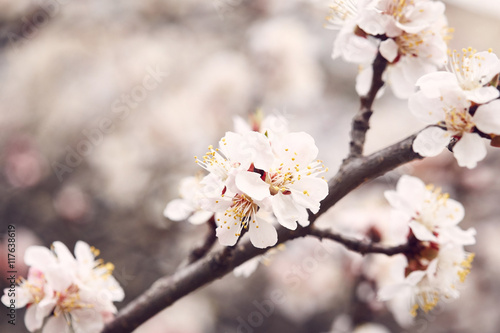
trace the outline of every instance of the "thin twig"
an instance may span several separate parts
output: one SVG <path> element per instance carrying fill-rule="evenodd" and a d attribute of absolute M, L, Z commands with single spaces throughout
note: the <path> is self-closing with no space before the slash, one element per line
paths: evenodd
<path fill-rule="evenodd" d="M 350 151 L 347 160 L 362 156 L 365 142 L 366 134 L 369 128 L 369 121 L 372 114 L 372 106 L 377 94 L 384 84 L 382 79 L 382 75 L 387 65 L 387 60 L 379 53 L 378 53 L 372 65 L 373 75 L 371 85 L 368 94 L 360 98 L 360 108 L 359 110 L 353 119 L 352 126 L 350 134 L 351 138 L 350 145 Z"/>
<path fill-rule="evenodd" d="M 371 242 L 366 242 L 346 237 L 328 230 L 322 230 L 314 228 L 310 228 L 309 235 L 316 237 L 320 239 L 329 239 L 337 242 L 343 245 L 348 249 L 352 251 L 357 252 L 363 255 L 370 253 L 379 253 L 384 254 L 390 256 L 397 254 L 406 253 L 410 251 L 411 247 L 410 243 L 403 244 L 396 246 L 391 247 L 383 246 L 379 244 Z"/>
<path fill-rule="evenodd" d="M 103 333 L 115 333 L 130 332 L 150 318 L 176 301 L 203 286 L 223 276 L 248 260 L 267 251 L 269 249 L 260 249 L 253 246 L 248 239 L 231 249 L 229 256 L 226 248 L 216 252 L 178 271 L 171 276 L 162 277 L 140 296 L 131 302 L 118 313 L 117 317 L 104 328 Z M 412 135 L 404 140 L 371 155 L 347 161 L 343 167 L 329 183 L 329 195 L 322 201 L 319 213 L 309 215 L 311 226 L 304 228 L 300 227 L 296 230 L 290 230 L 282 227 L 278 228 L 278 245 L 292 239 L 306 236 L 311 232 L 314 221 L 342 198 L 363 183 L 379 176 L 403 164 L 422 157 L 413 152 L 412 145 L 415 135 Z"/>

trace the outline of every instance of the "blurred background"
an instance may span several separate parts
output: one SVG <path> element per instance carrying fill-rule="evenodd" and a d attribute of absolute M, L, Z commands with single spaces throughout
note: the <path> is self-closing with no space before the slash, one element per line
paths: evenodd
<path fill-rule="evenodd" d="M 25 248 L 34 244 L 48 246 L 58 239 L 72 249 L 77 239 L 99 248 L 103 259 L 115 263 L 115 276 L 125 290 L 126 299 L 117 305 L 119 309 L 143 292 L 160 276 L 173 273 L 193 248 L 201 243 L 208 227 L 169 221 L 161 214 L 167 202 L 177 197 L 179 180 L 199 171 L 192 156 L 204 154 L 208 145 L 215 144 L 232 127 L 235 114 L 245 118 L 257 108 L 287 119 L 291 131 L 306 131 L 314 137 L 331 177 L 347 153 L 350 122 L 359 105 L 354 86 L 357 66 L 330 58 L 336 32 L 325 28 L 330 2 L 317 0 L 213 0 L 73 1 L 69 0 L 19 1 L 0 0 L 0 235 L 0 274 L 5 274 L 7 261 L 5 233 L 9 224 L 16 225 L 16 265 L 21 276 L 27 273 L 21 259 Z M 264 332 L 351 332 L 357 327 L 359 332 L 499 332 L 500 258 L 497 244 L 500 237 L 500 181 L 498 177 L 500 151 L 491 148 L 487 157 L 475 170 L 460 169 L 449 152 L 400 168 L 350 194 L 319 221 L 323 226 L 359 235 L 386 218 L 387 208 L 382 191 L 393 188 L 400 174 L 408 173 L 441 186 L 465 206 L 467 215 L 461 227 L 476 227 L 478 244 L 467 249 L 477 255 L 459 301 L 445 303 L 429 315 L 419 317 L 414 329 L 400 329 L 384 305 L 376 302 L 372 282 L 364 272 L 360 257 L 332 244 L 331 255 L 292 281 L 289 268 L 306 263 L 320 243 L 314 239 L 295 240 L 266 257 L 255 273 L 246 279 L 232 274 L 186 297 L 142 326 L 135 332 L 200 333 Z M 456 29 L 449 47 L 500 51 L 499 1 L 451 1 L 446 2 L 450 26 Z M 366 149 L 369 153 L 401 139 L 423 127 L 409 113 L 405 101 L 395 99 L 389 90 L 377 101 Z M 257 308 L 278 291 L 285 296 L 269 315 L 255 315 Z M 1 315 L 0 332 L 25 332 L 23 309 L 18 311 L 17 326 L 8 325 L 5 315 Z M 6 287 L 5 276 L 0 277 L 0 288 Z M 359 326 L 365 323 L 378 323 L 382 326 Z"/>

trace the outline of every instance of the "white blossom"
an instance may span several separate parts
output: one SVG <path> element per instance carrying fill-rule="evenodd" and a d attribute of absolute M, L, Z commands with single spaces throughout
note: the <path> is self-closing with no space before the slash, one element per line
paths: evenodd
<path fill-rule="evenodd" d="M 398 265 L 400 279 L 399 281 L 381 288 L 378 293 L 378 299 L 385 301 L 390 301 L 390 308 L 401 325 L 408 326 L 412 321 L 412 317 L 416 317 L 418 308 L 427 313 L 434 308 L 441 299 L 455 299 L 459 297 L 459 291 L 457 287 L 465 281 L 467 275 L 470 273 L 471 265 L 474 255 L 464 251 L 461 245 L 449 243 L 440 248 L 437 257 L 430 262 L 425 269 L 409 271 L 407 265 Z"/>
<path fill-rule="evenodd" d="M 187 220 L 191 223 L 196 225 L 207 222 L 214 213 L 202 210 L 200 201 L 203 198 L 202 191 L 203 184 L 201 184 L 201 178 L 198 174 L 197 176 L 183 178 L 180 183 L 179 190 L 180 198 L 170 201 L 167 205 L 163 213 L 165 217 L 169 218 L 170 220 L 177 221 Z"/>
<path fill-rule="evenodd" d="M 436 156 L 446 147 L 452 138 L 458 140 L 452 150 L 459 165 L 464 167 L 473 168 L 486 156 L 486 150 L 480 132 L 486 137 L 500 134 L 500 101 L 496 99 L 499 95 L 496 85 L 500 68 L 500 60 L 490 51 L 477 53 L 470 49 L 466 51 L 464 48 L 460 66 L 456 52 L 452 59 L 450 72 L 438 72 L 425 75 L 416 82 L 421 89 L 409 98 L 409 108 L 416 117 L 425 123 L 431 125 L 439 125 L 439 127 L 428 127 L 419 133 L 413 144 L 413 150 L 422 156 Z"/>
<path fill-rule="evenodd" d="M 124 296 L 123 290 L 111 274 L 114 267 L 111 263 L 104 264 L 99 260 L 94 259 L 99 252 L 84 242 L 78 241 L 75 247 L 75 258 L 62 242 L 53 242 L 53 251 L 41 246 L 33 246 L 27 249 L 24 258 L 27 265 L 31 266 L 27 280 L 21 279 L 18 289 L 19 293 L 15 303 L 17 308 L 28 306 L 25 319 L 26 326 L 31 333 L 42 327 L 45 318 L 49 317 L 43 329 L 43 333 L 60 332 L 76 332 L 97 333 L 101 331 L 105 323 L 117 310 L 112 302 L 123 300 Z M 11 302 L 6 289 L 5 294 L 2 298 L 2 303 L 7 306 Z"/>
<path fill-rule="evenodd" d="M 464 208 L 460 203 L 450 198 L 447 193 L 442 193 L 440 188 L 436 188 L 432 185 L 426 186 L 419 178 L 403 175 L 398 182 L 396 191 L 386 191 L 385 196 L 394 209 L 393 218 L 399 220 L 407 221 L 413 233 L 418 240 L 423 241 L 435 242 L 441 244 L 449 242 L 464 245 L 470 245 L 475 243 L 475 229 L 472 228 L 466 231 L 462 230 L 458 225 L 462 220 L 464 216 Z"/>
<path fill-rule="evenodd" d="M 252 243 L 257 247 L 263 248 L 273 245 L 277 242 L 277 235 L 270 212 L 276 216 L 277 222 L 290 229 L 295 229 L 298 222 L 303 225 L 308 225 L 307 208 L 314 213 L 318 211 L 320 202 L 328 193 L 328 186 L 325 180 L 317 177 L 326 170 L 321 161 L 315 160 L 318 152 L 312 137 L 305 133 L 291 133 L 278 137 L 271 141 L 266 135 L 258 132 L 250 132 L 243 134 L 228 132 L 219 143 L 219 148 L 209 147 L 209 152 L 198 163 L 211 173 L 201 182 L 205 185 L 205 197 L 202 201 L 202 208 L 216 213 L 217 236 L 221 244 L 230 246 L 235 244 L 244 231 L 248 231 Z"/>
<path fill-rule="evenodd" d="M 333 58 L 340 56 L 346 61 L 360 64 L 360 72 L 357 79 L 356 89 L 359 95 L 364 95 L 368 93 L 373 74 L 371 65 L 378 52 L 387 60 L 388 65 L 383 75 L 384 82 L 389 83 L 395 95 L 400 98 L 407 98 L 415 91 L 415 83 L 420 76 L 434 71 L 445 64 L 447 46 L 446 42 L 449 31 L 444 13 L 445 5 L 439 1 L 422 0 L 408 1 L 390 0 L 368 1 L 345 1 L 339 0 L 332 6 L 333 14 L 330 19 L 334 26 L 341 27 L 334 45 Z"/>

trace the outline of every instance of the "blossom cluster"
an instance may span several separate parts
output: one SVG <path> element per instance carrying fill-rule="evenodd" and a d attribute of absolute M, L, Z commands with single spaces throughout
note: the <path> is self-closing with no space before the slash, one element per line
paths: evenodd
<path fill-rule="evenodd" d="M 408 242 L 412 249 L 405 253 L 406 260 L 393 262 L 398 266 L 394 268 L 398 275 L 393 283 L 383 286 L 379 291 L 379 299 L 384 300 L 391 300 L 392 309 L 401 324 L 409 322 L 405 318 L 406 314 L 416 315 L 418 309 L 428 312 L 434 308 L 442 298 L 453 299 L 459 296 L 458 284 L 463 282 L 470 271 L 474 255 L 463 250 L 465 245 L 471 245 L 475 243 L 475 230 L 471 228 L 467 230 L 461 229 L 458 225 L 464 217 L 464 207 L 458 202 L 449 198 L 449 195 L 431 185 L 427 186 L 419 179 L 411 176 L 402 176 L 397 185 L 397 191 L 386 191 L 385 196 L 393 209 L 393 223 L 407 223 L 409 227 Z"/>
<path fill-rule="evenodd" d="M 318 151 L 313 138 L 305 132 L 288 133 L 285 120 L 275 116 L 270 116 L 264 119 L 257 117 L 251 126 L 247 126 L 239 119 L 235 121 L 238 132 L 227 132 L 219 142 L 219 148 L 210 147 L 205 156 L 196 159 L 197 163 L 209 173 L 204 177 L 190 178 L 183 182 L 192 184 L 184 192 L 185 196 L 169 203 L 164 212 L 165 216 L 174 220 L 181 220 L 189 217 L 191 222 L 198 223 L 213 215 L 217 226 L 216 234 L 221 245 L 233 246 L 244 232 L 248 232 L 253 245 L 263 249 L 277 243 L 277 233 L 273 224 L 275 221 L 285 227 L 293 230 L 297 228 L 297 222 L 303 226 L 309 225 L 308 210 L 314 213 L 319 211 L 321 201 L 328 193 L 328 184 L 321 175 L 328 170 L 317 157 Z"/>
<path fill-rule="evenodd" d="M 117 310 L 112 302 L 124 300 L 124 292 L 112 274 L 114 267 L 111 263 L 103 263 L 102 259 L 94 259 L 100 252 L 83 241 L 78 241 L 75 246 L 75 258 L 62 242 L 53 242 L 51 250 L 41 246 L 31 246 L 25 251 L 24 261 L 30 267 L 27 279 L 21 279 L 16 289 L 16 295 L 5 290 L 1 300 L 4 305 L 9 306 L 13 304 L 18 308 L 27 307 L 25 318 L 25 325 L 30 332 L 35 332 L 43 326 L 43 333 L 50 333 L 54 332 L 99 333 L 103 328 L 106 322 L 112 319 Z"/>
<path fill-rule="evenodd" d="M 448 71 L 441 71 L 425 75 L 418 80 L 417 84 L 420 90 L 409 98 L 409 107 L 412 113 L 419 119 L 429 125 L 438 125 L 429 127 L 420 132 L 413 144 L 413 150 L 423 156 L 436 156 L 454 139 L 453 153 L 459 165 L 464 167 L 473 168 L 486 156 L 486 150 L 483 139 L 493 139 L 500 135 L 500 105 L 498 85 L 498 81 L 500 70 L 500 59 L 491 51 L 477 52 L 470 48 L 462 50 L 462 53 L 455 51 L 450 55 L 450 60 L 447 67 Z"/>
<path fill-rule="evenodd" d="M 447 25 L 447 20 L 444 14 L 445 6 L 441 1 L 419 0 L 335 0 L 329 20 L 335 28 L 340 29 L 334 44 L 333 58 L 341 57 L 346 61 L 360 64 L 360 72 L 357 79 L 356 88 L 360 96 L 368 93 L 373 75 L 372 65 L 378 53 L 386 60 L 388 65 L 383 77 L 384 81 L 389 83 L 395 95 L 400 98 L 407 98 L 415 91 L 415 83 L 422 75 L 433 72 L 444 65 L 446 60 L 447 40 L 451 31 Z"/>

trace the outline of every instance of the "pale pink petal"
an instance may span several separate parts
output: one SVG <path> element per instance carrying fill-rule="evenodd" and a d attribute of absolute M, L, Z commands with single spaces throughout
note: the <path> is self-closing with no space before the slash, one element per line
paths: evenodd
<path fill-rule="evenodd" d="M 56 316 L 58 317 L 53 316 L 48 319 L 42 331 L 42 333 L 56 333 L 54 332 L 63 333 L 69 333 L 70 331 L 70 327 L 63 316 L 62 315 L 60 316 Z"/>
<path fill-rule="evenodd" d="M 476 125 L 478 129 L 487 134 L 500 134 L 500 100 L 495 100 L 489 103 L 479 106 L 474 115 L 473 120 Z"/>
<path fill-rule="evenodd" d="M 414 205 L 405 197 L 401 195 L 397 192 L 395 191 L 385 191 L 384 194 L 385 197 L 391 206 L 397 210 L 400 211 L 404 212 L 406 216 L 410 217 L 414 215 L 415 213 Z"/>
<path fill-rule="evenodd" d="M 271 198 L 273 212 L 281 225 L 291 230 L 294 230 L 298 227 L 296 222 L 299 215 L 299 208 L 295 204 L 291 195 L 285 195 L 280 192 Z"/>
<path fill-rule="evenodd" d="M 37 305 L 35 304 L 33 305 L 28 307 L 25 314 L 24 322 L 27 329 L 31 332 L 33 332 L 37 330 L 42 326 L 43 322 L 43 318 L 37 318 L 36 314 L 37 310 Z"/>
<path fill-rule="evenodd" d="M 453 226 L 457 224 L 462 221 L 465 215 L 465 211 L 463 205 L 457 201 L 452 199 L 448 199 L 445 204 L 438 212 L 437 218 L 440 219 L 440 226 Z"/>
<path fill-rule="evenodd" d="M 54 252 L 56 255 L 59 262 L 65 265 L 69 265 L 73 267 L 75 264 L 76 266 L 76 261 L 72 254 L 66 246 L 66 245 L 59 241 L 55 241 L 52 245 Z"/>
<path fill-rule="evenodd" d="M 75 333 L 96 333 L 101 332 L 104 327 L 104 322 L 101 313 L 91 309 L 77 309 L 72 312 L 72 325 L 74 329 Z"/>
<path fill-rule="evenodd" d="M 39 321 L 43 321 L 45 317 L 49 316 L 52 312 L 56 305 L 57 301 L 54 297 L 50 297 L 46 296 L 37 304 L 36 309 L 36 319 Z"/>
<path fill-rule="evenodd" d="M 192 199 L 196 195 L 197 191 L 199 188 L 199 178 L 195 177 L 186 177 L 181 180 L 179 187 L 179 193 L 181 198 L 186 199 Z"/>
<path fill-rule="evenodd" d="M 482 138 L 478 134 L 474 133 L 464 133 L 462 137 L 455 145 L 453 149 L 454 156 L 457 160 L 459 166 L 464 167 L 471 169 L 476 167 L 477 163 L 485 158 L 487 152 Z"/>
<path fill-rule="evenodd" d="M 30 266 L 37 268 L 42 271 L 47 267 L 56 263 L 56 259 L 52 251 L 45 247 L 41 246 L 30 246 L 25 252 L 24 257 L 25 265 Z"/>
<path fill-rule="evenodd" d="M 211 218 L 214 213 L 212 212 L 200 210 L 198 211 L 197 211 L 191 216 L 188 219 L 189 222 L 195 225 L 199 225 L 205 223 Z"/>
<path fill-rule="evenodd" d="M 383 35 L 385 32 L 385 27 L 387 23 L 387 19 L 386 15 L 382 15 L 376 10 L 365 10 L 360 13 L 360 17 L 357 21 L 359 27 L 365 32 L 370 35 L 374 36 L 379 35 Z"/>
<path fill-rule="evenodd" d="M 273 144 L 280 163 L 283 163 L 283 168 L 289 168 L 293 171 L 296 167 L 301 168 L 305 168 L 314 160 L 315 160 L 318 154 L 318 149 L 312 136 L 304 132 L 298 132 L 296 133 L 290 133 L 286 135 L 280 140 L 274 143 Z"/>
<path fill-rule="evenodd" d="M 422 279 L 426 274 L 426 271 L 414 271 L 407 276 L 405 280 L 408 284 L 412 286 L 416 286 Z"/>
<path fill-rule="evenodd" d="M 417 2 L 409 13 L 407 13 L 405 20 L 402 22 L 398 21 L 396 24 L 399 28 L 411 34 L 415 34 L 429 27 L 431 23 L 435 22 L 444 14 L 445 6 L 442 2 L 438 1 L 420 1 L 422 2 Z"/>
<path fill-rule="evenodd" d="M 368 93 L 370 89 L 373 76 L 373 69 L 371 65 L 368 65 L 361 69 L 356 78 L 356 84 L 355 89 L 359 96 L 364 96 Z"/>
<path fill-rule="evenodd" d="M 483 51 L 475 54 L 474 58 L 478 64 L 474 67 L 474 71 L 477 72 L 477 77 L 481 78 L 482 82 L 485 84 L 489 83 L 493 78 L 496 74 L 500 73 L 500 61 L 495 53 L 487 51 Z"/>
<path fill-rule="evenodd" d="M 424 75 L 417 80 L 416 84 L 421 90 L 426 97 L 431 98 L 440 98 L 442 94 L 441 91 L 442 87 L 447 87 L 447 89 L 452 89 L 453 87 L 457 90 L 461 89 L 459 88 L 456 76 L 452 73 L 444 71 L 439 71 Z"/>
<path fill-rule="evenodd" d="M 411 206 L 413 212 L 421 210 L 421 205 L 425 198 L 426 191 L 426 187 L 425 183 L 418 178 L 407 175 L 403 175 L 398 181 L 397 186 L 397 191 L 400 196 L 408 199 Z"/>
<path fill-rule="evenodd" d="M 88 268 L 93 268 L 92 266 L 94 265 L 95 257 L 91 250 L 90 246 L 85 242 L 81 241 L 78 241 L 75 246 L 75 251 L 74 249 L 76 259 L 79 263 L 90 267 Z"/>
<path fill-rule="evenodd" d="M 442 109 L 442 106 L 438 98 L 427 98 L 423 92 L 419 91 L 409 97 L 408 106 L 413 115 L 421 121 L 429 125 L 436 124 L 445 119 L 445 114 Z"/>
<path fill-rule="evenodd" d="M 466 230 L 464 230 L 458 227 L 452 227 L 446 229 L 446 235 L 450 241 L 462 245 L 472 245 L 476 243 L 475 237 L 476 233 L 476 231 L 474 228 L 470 228 Z"/>
<path fill-rule="evenodd" d="M 238 133 L 239 134 L 244 134 L 252 130 L 249 125 L 247 121 L 245 121 L 242 117 L 238 116 L 234 116 L 233 119 L 233 124 L 234 132 Z"/>
<path fill-rule="evenodd" d="M 376 41 L 371 40 L 366 38 L 360 37 L 352 33 L 339 35 L 335 41 L 334 48 L 334 52 L 332 56 L 334 59 L 340 55 L 342 55 L 342 57 L 345 61 L 353 63 L 371 63 L 375 58 L 378 51 Z"/>
<path fill-rule="evenodd" d="M 270 195 L 269 185 L 261 179 L 261 174 L 254 172 L 243 171 L 238 173 L 235 178 L 235 183 L 238 189 L 253 199 L 258 200 L 262 200 Z"/>
<path fill-rule="evenodd" d="M 324 199 L 327 195 L 329 190 L 328 185 L 326 181 L 320 178 L 304 177 L 299 180 L 297 180 L 289 186 L 293 200 L 299 205 L 306 208 L 310 209 L 313 213 L 317 213 L 320 207 L 320 201 Z"/>
<path fill-rule="evenodd" d="M 437 242 L 437 239 L 435 235 L 428 229 L 423 225 L 421 223 L 414 221 L 410 221 L 409 225 L 412 231 L 416 238 L 422 241 L 428 241 Z"/>
<path fill-rule="evenodd" d="M 379 50 L 383 57 L 389 62 L 393 62 L 396 57 L 397 57 L 398 53 L 398 46 L 396 42 L 392 39 L 390 38 L 380 43 L 380 45 Z"/>
<path fill-rule="evenodd" d="M 259 217 L 256 217 L 255 222 L 253 221 L 250 222 L 249 233 L 251 242 L 255 247 L 260 248 L 264 248 L 275 245 L 277 241 L 277 232 L 274 226 L 270 223 L 264 220 Z"/>
<path fill-rule="evenodd" d="M 55 291 L 61 292 L 67 289 L 74 281 L 72 276 L 70 272 L 72 270 L 66 266 L 58 265 L 47 268 L 45 272 L 45 277 L 47 281 L 47 284 L 51 286 Z"/>
<path fill-rule="evenodd" d="M 231 217 L 226 216 L 222 214 L 217 214 L 217 216 L 220 216 L 218 221 L 219 225 L 216 229 L 216 235 L 218 239 L 220 244 L 226 246 L 233 246 L 237 241 L 241 233 L 242 227 L 239 219 L 234 219 L 231 215 Z"/>
<path fill-rule="evenodd" d="M 482 87 L 472 90 L 465 90 L 464 92 L 468 100 L 472 101 L 478 104 L 483 104 L 491 101 L 496 99 L 500 96 L 500 92 L 498 91 L 496 87 L 489 86 L 487 87 Z"/>
<path fill-rule="evenodd" d="M 395 64 L 390 66 L 390 67 L 387 71 L 387 80 L 390 85 L 393 92 L 396 97 L 401 98 L 407 98 L 416 91 L 415 83 L 408 80 L 405 75 L 404 71 L 406 66 L 402 64 L 402 61 Z"/>
<path fill-rule="evenodd" d="M 424 157 L 430 157 L 435 156 L 442 152 L 443 150 L 448 144 L 451 138 L 451 134 L 445 130 L 438 127 L 429 127 L 419 132 L 413 143 L 413 151 Z"/>

